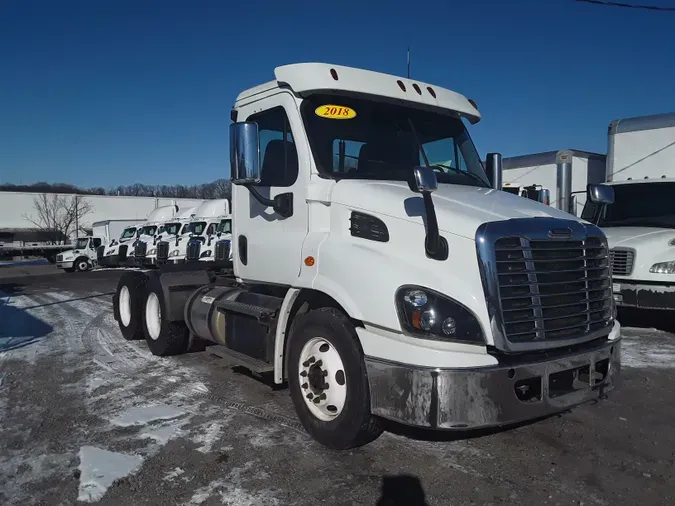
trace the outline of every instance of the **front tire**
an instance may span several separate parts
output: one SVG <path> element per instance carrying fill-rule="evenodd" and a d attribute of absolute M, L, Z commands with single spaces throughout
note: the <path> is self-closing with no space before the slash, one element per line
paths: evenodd
<path fill-rule="evenodd" d="M 145 301 L 143 305 L 144 316 L 143 321 L 143 331 L 149 349 L 155 356 L 167 356 L 181 354 L 187 352 L 190 346 L 189 330 L 183 321 L 167 321 L 166 316 L 166 308 L 163 289 L 159 277 L 154 276 L 149 279 L 147 286 Z"/>
<path fill-rule="evenodd" d="M 114 317 L 118 322 L 121 333 L 126 340 L 139 340 L 143 338 L 142 321 L 142 313 L 141 309 L 145 298 L 145 287 L 148 280 L 146 274 L 135 272 L 126 272 L 120 277 L 116 292 L 113 298 Z"/>
<path fill-rule="evenodd" d="M 297 317 L 288 342 L 288 374 L 291 396 L 300 421 L 308 433 L 321 444 L 332 449 L 348 449 L 364 445 L 376 439 L 382 432 L 378 419 L 370 412 L 370 395 L 366 369 L 363 355 L 354 326 L 342 312 L 333 308 L 321 308 Z"/>

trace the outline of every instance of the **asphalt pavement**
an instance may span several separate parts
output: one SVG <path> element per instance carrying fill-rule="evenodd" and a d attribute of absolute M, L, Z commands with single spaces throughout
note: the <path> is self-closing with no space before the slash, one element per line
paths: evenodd
<path fill-rule="evenodd" d="M 108 271 L 81 273 L 47 273 L 0 276 L 0 505 L 95 503 L 105 505 L 225 504 L 230 505 L 466 505 L 470 504 L 569 505 L 672 504 L 675 500 L 675 346 L 672 333 L 650 327 L 657 321 L 650 317 L 642 322 L 627 314 L 623 348 L 623 384 L 608 398 L 541 421 L 490 433 L 439 434 L 393 426 L 372 444 L 351 451 L 337 452 L 324 449 L 305 434 L 296 419 L 287 389 L 276 389 L 206 351 L 168 358 L 153 357 L 144 342 L 125 342 L 112 316 L 111 297 L 120 272 Z"/>

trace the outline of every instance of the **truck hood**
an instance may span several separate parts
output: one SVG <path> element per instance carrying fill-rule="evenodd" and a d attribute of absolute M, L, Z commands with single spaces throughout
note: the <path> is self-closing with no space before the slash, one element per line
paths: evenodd
<path fill-rule="evenodd" d="M 440 229 L 447 233 L 454 234 L 474 240 L 477 228 L 483 223 L 491 221 L 498 221 L 515 218 L 546 217 L 581 220 L 570 214 L 544 204 L 505 192 L 492 189 L 458 185 L 439 184 L 437 189 L 432 195 Z M 412 192 L 406 182 L 386 181 L 340 180 L 332 189 L 331 202 L 413 222 L 423 224 L 424 208 L 422 196 Z"/>
<path fill-rule="evenodd" d="M 608 244 L 610 248 L 621 246 L 619 247 L 647 248 L 647 246 L 655 246 L 661 248 L 666 248 L 671 240 L 675 239 L 675 230 L 667 228 L 641 227 L 607 227 L 602 229 L 608 240 Z"/>

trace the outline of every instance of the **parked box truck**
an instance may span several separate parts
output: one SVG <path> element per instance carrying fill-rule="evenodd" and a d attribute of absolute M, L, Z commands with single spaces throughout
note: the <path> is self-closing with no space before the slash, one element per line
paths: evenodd
<path fill-rule="evenodd" d="M 675 113 L 619 119 L 610 123 L 608 133 L 607 179 L 615 192 L 615 202 L 601 210 L 591 202 L 586 205 L 582 217 L 599 225 L 607 236 L 611 256 L 614 282 L 613 287 L 618 305 L 649 309 L 675 310 Z"/>

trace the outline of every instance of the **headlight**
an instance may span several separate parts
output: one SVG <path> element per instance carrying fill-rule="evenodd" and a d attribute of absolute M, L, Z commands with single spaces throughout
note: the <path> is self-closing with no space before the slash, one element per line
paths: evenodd
<path fill-rule="evenodd" d="M 414 286 L 403 286 L 396 292 L 396 302 L 399 319 L 403 328 L 416 336 L 431 339 L 470 343 L 475 344 L 484 344 L 485 340 L 479 323 L 474 315 L 460 303 L 431 290 Z"/>
<path fill-rule="evenodd" d="M 202 253 L 201 252 L 200 258 L 209 257 L 210 257 L 212 252 L 211 250 L 207 250 Z"/>
<path fill-rule="evenodd" d="M 657 263 L 651 266 L 649 270 L 650 273 L 667 274 L 675 274 L 675 261 L 669 261 Z"/>
<path fill-rule="evenodd" d="M 179 255 L 179 251 L 180 250 L 176 249 L 172 251 L 171 251 L 169 255 L 170 257 L 174 257 Z"/>
<path fill-rule="evenodd" d="M 147 256 L 152 256 L 156 254 L 156 248 L 152 248 L 154 249 L 149 250 L 147 254 Z"/>

